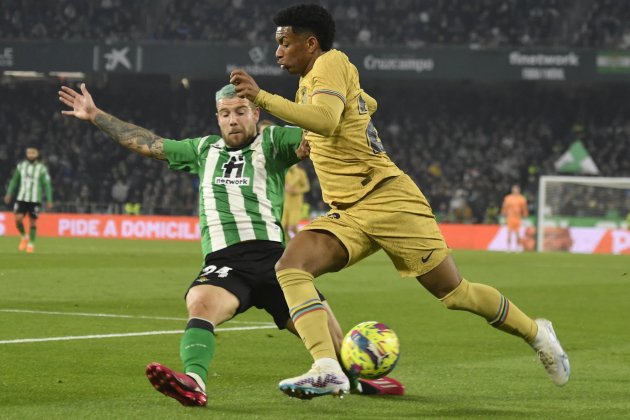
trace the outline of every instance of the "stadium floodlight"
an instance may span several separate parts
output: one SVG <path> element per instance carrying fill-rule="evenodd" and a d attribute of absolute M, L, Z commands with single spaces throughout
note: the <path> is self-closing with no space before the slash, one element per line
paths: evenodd
<path fill-rule="evenodd" d="M 45 77 L 45 74 L 40 72 L 32 71 L 23 71 L 11 70 L 7 70 L 3 72 L 3 75 L 12 77 L 21 78 L 41 78 Z"/>
<path fill-rule="evenodd" d="M 81 72 L 58 71 L 57 71 L 51 71 L 47 74 L 52 77 L 57 77 L 61 79 L 68 80 L 85 80 L 86 76 L 85 73 Z"/>
<path fill-rule="evenodd" d="M 556 176 L 541 176 L 539 180 L 538 210 L 537 217 L 537 243 L 536 247 L 538 251 L 564 250 L 576 250 L 575 241 L 572 237 L 571 228 L 604 228 L 611 229 L 627 227 L 628 219 L 630 212 L 630 178 L 616 177 Z"/>

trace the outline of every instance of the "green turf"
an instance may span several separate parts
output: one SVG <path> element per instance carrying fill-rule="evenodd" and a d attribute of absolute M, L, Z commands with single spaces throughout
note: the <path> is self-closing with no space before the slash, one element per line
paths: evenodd
<path fill-rule="evenodd" d="M 310 358 L 297 338 L 274 329 L 218 332 L 218 351 L 210 369 L 208 408 L 186 408 L 154 391 L 144 376 L 144 365 L 155 360 L 179 368 L 179 334 L 11 344 L 0 344 L 0 418 L 32 419 L 53 418 L 143 418 L 317 419 L 504 418 L 627 418 L 630 412 L 630 341 L 627 327 L 630 260 L 622 256 L 582 256 L 558 254 L 511 254 L 458 251 L 454 256 L 466 278 L 494 285 L 530 315 L 550 317 L 570 357 L 573 374 L 567 387 L 557 388 L 549 380 L 530 349 L 522 341 L 487 327 L 483 321 L 467 313 L 448 311 L 410 279 L 400 279 L 383 254 L 378 254 L 350 269 L 318 280 L 317 284 L 327 296 L 339 320 L 347 328 L 360 321 L 375 319 L 394 327 L 401 340 L 402 357 L 393 375 L 406 384 L 407 396 L 387 398 L 350 396 L 342 400 L 326 397 L 304 402 L 287 398 L 276 389 L 278 380 L 303 373 L 310 365 Z M 35 255 L 17 253 L 18 238 L 0 237 L 0 341 L 17 339 L 181 330 L 185 323 L 183 292 L 201 265 L 197 243 L 39 238 Z M 7 312 L 7 309 L 76 313 L 132 315 L 137 317 L 122 318 Z M 242 315 L 224 327 L 244 326 L 243 322 L 270 322 L 264 312 L 255 310 Z M 161 320 L 139 316 L 177 318 Z"/>

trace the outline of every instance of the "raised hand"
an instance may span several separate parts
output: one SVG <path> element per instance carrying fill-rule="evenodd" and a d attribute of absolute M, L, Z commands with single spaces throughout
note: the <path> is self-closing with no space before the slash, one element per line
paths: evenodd
<path fill-rule="evenodd" d="M 71 88 L 63 85 L 58 93 L 60 102 L 74 109 L 71 110 L 62 110 L 63 115 L 73 116 L 79 119 L 94 122 L 95 117 L 99 110 L 95 105 L 93 100 L 84 83 L 81 83 L 80 87 L 81 93 L 79 93 Z"/>
<path fill-rule="evenodd" d="M 253 102 L 258 93 L 260 89 L 254 79 L 248 73 L 240 69 L 236 69 L 231 72 L 230 77 L 230 83 L 235 86 L 236 92 L 239 97 L 248 99 Z"/>

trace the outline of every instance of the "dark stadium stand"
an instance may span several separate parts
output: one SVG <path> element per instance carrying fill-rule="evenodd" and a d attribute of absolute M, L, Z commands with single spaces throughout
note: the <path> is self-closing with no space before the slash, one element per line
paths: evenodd
<path fill-rule="evenodd" d="M 337 22 L 339 45 L 396 45 L 414 47 L 433 45 L 462 45 L 478 48 L 505 46 L 566 46 L 627 48 L 630 44 L 630 2 L 615 0 L 389 0 L 348 0 L 343 2 L 318 1 L 331 10 Z M 101 40 L 105 42 L 140 40 L 212 41 L 231 44 L 244 43 L 254 44 L 268 42 L 273 25 L 271 18 L 278 9 L 296 2 L 292 0 L 98 0 L 88 2 L 81 0 L 62 0 L 53 2 L 42 0 L 3 0 L 0 16 L 0 39 L 57 40 Z"/>
<path fill-rule="evenodd" d="M 389 156 L 418 182 L 441 219 L 468 223 L 497 221 L 492 212 L 513 183 L 519 183 L 530 197 L 530 206 L 535 206 L 537 174 L 554 172 L 553 163 L 577 137 L 582 139 L 605 176 L 630 176 L 630 163 L 624 151 L 630 147 L 630 110 L 624 104 L 630 93 L 630 86 L 617 84 L 577 86 L 518 83 L 437 83 L 423 82 L 413 86 L 390 84 L 365 83 L 365 88 L 379 100 L 379 109 L 374 119 Z M 112 196 L 112 189 L 119 178 L 118 194 L 127 193 L 119 202 L 141 201 L 143 214 L 193 214 L 196 210 L 196 177 L 169 171 L 164 164 L 135 156 L 110 140 L 90 125 L 62 117 L 56 97 L 57 84 L 46 82 L 0 85 L 0 124 L 3 140 L 0 144 L 0 176 L 5 186 L 15 162 L 23 155 L 25 146 L 33 142 L 40 145 L 51 172 L 59 211 L 121 212 Z M 122 96 L 111 85 L 103 89 L 91 88 L 97 104 L 121 118 L 148 128 L 160 135 L 177 139 L 216 132 L 212 106 L 212 92 L 224 81 L 200 82 L 189 89 L 177 88 L 172 90 L 168 80 L 133 81 L 123 78 L 119 81 L 128 93 Z M 313 187 L 307 198 L 314 210 L 324 210 L 319 189 L 309 166 Z M 285 90 L 290 92 L 292 84 L 285 80 Z"/>
<path fill-rule="evenodd" d="M 630 140 L 629 109 L 626 105 L 630 86 L 622 83 L 556 83 L 441 81 L 383 82 L 364 79 L 361 85 L 380 102 L 374 120 L 389 155 L 419 183 L 441 220 L 470 223 L 497 222 L 497 207 L 514 182 L 520 184 L 535 209 L 538 174 L 554 174 L 553 163 L 575 139 L 581 138 L 605 176 L 630 176 L 630 160 L 626 158 Z M 338 45 L 400 45 L 411 49 L 424 46 L 466 46 L 477 49 L 506 46 L 626 48 L 630 46 L 630 2 L 607 0 L 386 0 L 352 1 L 320 3 L 330 6 L 338 25 Z M 163 164 L 134 156 L 88 125 L 61 116 L 56 93 L 60 80 L 28 82 L 3 77 L 0 89 L 0 179 L 5 189 L 11 172 L 27 144 L 39 144 L 52 174 L 57 211 L 86 212 L 122 212 L 126 202 L 140 202 L 142 214 L 192 214 L 196 212 L 196 178 L 170 171 Z M 293 0 L 179 0 L 102 0 L 87 2 L 80 0 L 3 0 L 0 16 L 0 41 L 97 40 L 107 43 L 126 41 L 207 41 L 230 45 L 268 43 L 273 32 L 272 14 Z M 217 132 L 213 114 L 213 92 L 228 79 L 192 81 L 189 90 L 166 76 L 135 76 L 111 75 L 87 79 L 98 105 L 121 118 L 142 125 L 165 137 L 183 138 Z M 291 78 L 262 79 L 261 85 L 292 98 L 296 81 Z M 307 198 L 314 212 L 325 210 L 312 168 L 307 164 L 313 187 Z"/>

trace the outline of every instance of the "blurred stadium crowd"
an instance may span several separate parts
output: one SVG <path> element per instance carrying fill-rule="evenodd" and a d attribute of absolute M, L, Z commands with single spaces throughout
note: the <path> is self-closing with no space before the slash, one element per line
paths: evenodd
<path fill-rule="evenodd" d="M 390 82 L 362 81 L 364 88 L 380 102 L 374 120 L 389 156 L 418 182 L 440 220 L 467 223 L 497 222 L 502 199 L 514 183 L 520 184 L 534 210 L 539 174 L 554 174 L 553 164 L 575 139 L 582 139 L 604 176 L 630 176 L 630 161 L 624 154 L 630 147 L 630 108 L 626 105 L 630 87 L 623 84 L 563 84 L 512 82 Z M 10 174 L 28 144 L 39 145 L 51 172 L 58 211 L 85 212 L 112 212 L 137 211 L 147 214 L 195 214 L 197 204 L 197 180 L 192 176 L 169 171 L 165 164 L 139 157 L 112 142 L 91 125 L 62 117 L 57 99 L 58 83 L 47 81 L 20 83 L 6 82 L 0 85 L 0 179 L 6 189 Z M 630 2 L 611 0 L 386 0 L 364 1 L 327 2 L 337 20 L 339 45 L 401 44 L 411 47 L 429 45 L 466 45 L 477 48 L 501 46 L 567 46 L 624 48 L 630 45 Z M 291 0 L 260 1 L 246 0 L 109 0 L 87 1 L 0 0 L 0 40 L 160 40 L 270 43 L 271 15 Z M 141 125 L 166 138 L 180 139 L 219 132 L 214 119 L 213 93 L 227 80 L 194 82 L 188 87 L 173 85 L 167 77 L 120 77 L 102 85 L 89 86 L 98 106 L 125 120 Z M 296 82 L 293 78 L 260 79 L 260 86 L 293 98 Z M 312 167 L 305 162 L 313 186 L 307 198 L 314 213 L 325 209 Z M 595 201 L 594 207 L 607 204 Z"/>
<path fill-rule="evenodd" d="M 553 164 L 575 139 L 581 138 L 605 176 L 630 176 L 630 162 L 625 153 L 630 147 L 630 109 L 625 104 L 630 94 L 630 87 L 623 85 L 574 86 L 520 83 L 482 83 L 424 82 L 413 85 L 364 83 L 365 88 L 380 102 L 374 120 L 387 151 L 393 160 L 417 181 L 441 220 L 467 223 L 496 222 L 502 199 L 514 183 L 520 184 L 528 197 L 533 211 L 539 174 L 554 174 Z M 41 82 L 0 86 L 0 124 L 3 140 L 0 144 L 0 178 L 6 183 L 15 163 L 22 158 L 26 144 L 39 144 L 52 174 L 58 211 L 101 212 L 122 212 L 125 203 L 141 203 L 142 214 L 193 214 L 196 210 L 196 177 L 169 171 L 164 163 L 136 156 L 107 138 L 89 124 L 62 117 L 57 99 L 58 84 Z M 213 93 L 224 81 L 193 84 L 190 89 L 172 89 L 168 81 L 131 81 L 124 79 L 117 90 L 110 85 L 103 89 L 91 86 L 93 96 L 100 107 L 123 119 L 150 129 L 162 137 L 179 139 L 219 132 L 213 114 Z M 321 195 L 311 165 L 306 162 L 313 187 L 307 199 L 314 211 L 322 211 Z M 293 84 L 286 80 L 284 90 L 290 92 Z"/>
<path fill-rule="evenodd" d="M 630 48 L 630 1 L 615 0 L 347 0 L 342 2 L 318 1 L 331 10 L 337 22 L 339 46 L 351 44 L 417 46 L 442 45 L 465 45 L 475 48 L 503 46 L 565 46 Z M 109 42 L 148 40 L 214 41 L 224 43 L 254 43 L 269 42 L 270 18 L 283 6 L 294 4 L 293 0 L 260 1 L 256 0 L 61 0 L 52 2 L 44 0 L 0 0 L 0 39 L 78 40 L 97 39 Z"/>

